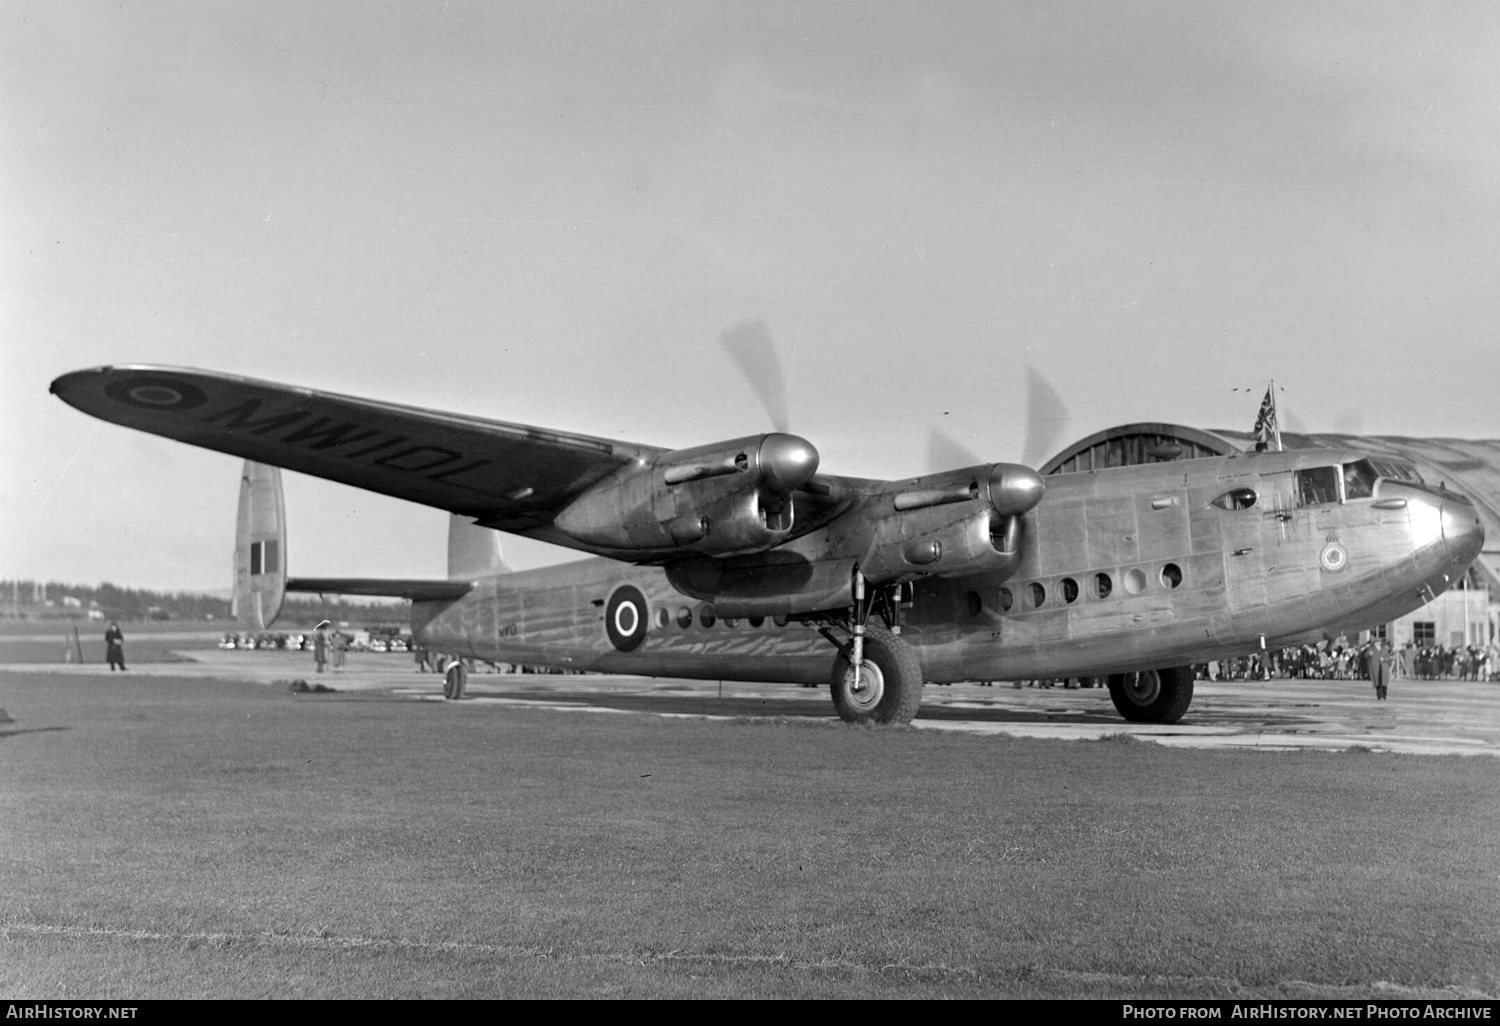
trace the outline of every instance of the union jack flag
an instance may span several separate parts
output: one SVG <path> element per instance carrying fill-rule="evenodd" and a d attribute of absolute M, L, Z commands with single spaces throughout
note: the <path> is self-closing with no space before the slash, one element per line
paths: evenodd
<path fill-rule="evenodd" d="M 1274 384 L 1268 388 L 1262 403 L 1253 430 L 1258 448 L 1268 448 L 1274 439 L 1276 451 L 1282 449 L 1274 395 Z"/>

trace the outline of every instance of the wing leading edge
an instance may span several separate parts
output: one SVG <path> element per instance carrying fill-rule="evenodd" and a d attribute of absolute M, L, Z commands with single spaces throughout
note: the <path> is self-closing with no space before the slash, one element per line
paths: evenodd
<path fill-rule="evenodd" d="M 53 381 L 49 391 L 79 410 L 109 422 L 483 520 L 488 526 L 520 534 L 547 533 L 555 514 L 587 488 L 628 463 L 653 457 L 666 450 L 470 416 L 452 414 L 193 369 L 143 365 L 104 366 L 66 374 Z"/>

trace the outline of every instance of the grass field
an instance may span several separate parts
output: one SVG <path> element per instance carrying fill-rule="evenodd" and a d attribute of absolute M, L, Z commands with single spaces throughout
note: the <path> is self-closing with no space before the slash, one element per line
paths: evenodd
<path fill-rule="evenodd" d="M 92 622 L 0 620 L 0 664 L 63 662 L 65 639 L 70 639 L 76 626 L 84 662 L 107 667 L 106 648 L 103 637 L 108 622 Z M 126 639 L 125 651 L 127 662 L 153 663 L 186 661 L 176 652 L 213 648 L 222 634 L 212 623 L 167 622 L 122 623 Z"/>
<path fill-rule="evenodd" d="M 17 721 L 0 725 L 0 993 L 16 997 L 943 997 L 1495 997 L 1500 991 L 1500 767 L 1490 758 L 1181 750 L 1125 740 L 1054 742 L 909 730 L 858 730 L 826 721 L 708 720 L 395 701 L 372 695 L 293 696 L 267 687 L 190 679 L 0 675 L 0 703 Z"/>

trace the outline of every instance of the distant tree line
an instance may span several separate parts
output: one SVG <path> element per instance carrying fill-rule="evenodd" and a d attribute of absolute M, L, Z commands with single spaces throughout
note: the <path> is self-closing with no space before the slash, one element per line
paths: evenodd
<path fill-rule="evenodd" d="M 321 618 L 358 625 L 388 621 L 408 623 L 410 618 L 410 603 L 404 600 L 355 602 L 341 598 L 331 598 L 324 602 L 317 597 L 287 596 L 277 623 L 291 627 L 306 624 L 311 627 Z"/>
<path fill-rule="evenodd" d="M 230 603 L 227 599 L 202 593 L 157 591 L 121 587 L 108 582 L 92 585 L 63 582 L 9 579 L 0 581 L 0 616 L 31 619 L 54 618 L 87 619 L 92 608 L 108 619 L 132 620 L 224 621 L 230 617 Z M 355 602 L 340 598 L 288 596 L 280 620 L 290 623 L 322 619 L 357 622 L 374 619 L 403 621 L 408 618 L 409 602 Z"/>

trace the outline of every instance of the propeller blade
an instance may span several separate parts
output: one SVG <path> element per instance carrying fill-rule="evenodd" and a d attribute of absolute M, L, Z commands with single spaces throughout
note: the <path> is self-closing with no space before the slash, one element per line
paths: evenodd
<path fill-rule="evenodd" d="M 776 430 L 783 433 L 789 430 L 788 402 L 782 366 L 765 323 L 758 319 L 743 322 L 727 330 L 720 338 L 720 345 L 756 393 Z"/>
<path fill-rule="evenodd" d="M 929 429 L 927 452 L 927 469 L 929 473 L 979 465 L 985 461 L 952 436 L 936 428 Z"/>
<path fill-rule="evenodd" d="M 1057 442 L 1067 424 L 1068 416 L 1066 406 L 1052 385 L 1033 366 L 1027 364 L 1027 422 L 1021 462 L 1030 467 L 1035 467 L 1054 454 Z"/>

